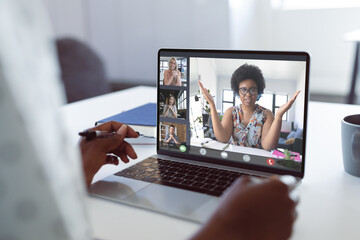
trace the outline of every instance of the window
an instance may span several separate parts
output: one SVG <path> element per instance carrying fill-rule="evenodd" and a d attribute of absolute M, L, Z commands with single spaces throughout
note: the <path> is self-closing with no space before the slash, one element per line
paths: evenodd
<path fill-rule="evenodd" d="M 169 66 L 168 61 L 169 60 L 160 60 L 160 84 L 163 84 L 164 74 L 165 70 L 167 70 Z"/>
<path fill-rule="evenodd" d="M 273 104 L 274 101 L 273 100 L 274 97 L 273 94 L 268 94 L 264 93 L 258 102 L 259 104 L 260 105 L 268 109 L 274 113 L 273 108 L 274 107 Z"/>
<path fill-rule="evenodd" d="M 187 75 L 187 58 L 183 58 L 180 60 L 178 60 L 178 66 L 180 66 L 179 72 L 180 71 L 181 73 L 181 79 L 186 79 Z"/>
<path fill-rule="evenodd" d="M 183 91 L 180 95 L 178 99 L 178 109 L 186 109 L 186 91 Z"/>
<path fill-rule="evenodd" d="M 275 115 L 276 112 L 279 108 L 281 106 L 287 102 L 288 100 L 288 95 L 284 94 L 266 93 L 264 93 L 258 102 L 259 104 L 260 105 L 270 110 Z M 285 121 L 287 121 L 288 117 L 288 112 L 286 112 L 283 116 L 282 120 Z"/>
<path fill-rule="evenodd" d="M 232 90 L 227 89 L 223 89 L 222 100 L 222 113 L 223 115 L 225 111 L 230 107 L 234 106 L 234 95 Z"/>

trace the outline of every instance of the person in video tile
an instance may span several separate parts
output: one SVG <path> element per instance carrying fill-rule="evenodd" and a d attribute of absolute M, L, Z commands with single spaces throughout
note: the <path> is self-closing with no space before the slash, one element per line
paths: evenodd
<path fill-rule="evenodd" d="M 234 93 L 240 97 L 241 105 L 231 107 L 227 109 L 221 122 L 217 113 L 213 97 L 210 94 L 200 81 L 198 82 L 205 99 L 209 102 L 211 111 L 211 116 L 213 120 L 213 128 L 216 139 L 221 142 L 228 142 L 232 136 L 231 144 L 248 147 L 257 148 L 261 148 L 267 150 L 271 150 L 276 148 L 279 139 L 283 116 L 291 107 L 300 91 L 297 91 L 289 101 L 278 109 L 275 116 L 271 111 L 257 104 L 256 101 L 260 99 L 261 95 L 264 91 L 266 85 L 261 69 L 255 65 L 243 64 L 234 72 L 231 78 L 231 87 Z"/>
<path fill-rule="evenodd" d="M 177 68 L 177 61 L 175 57 L 171 57 L 169 61 L 169 69 L 164 71 L 164 85 L 179 86 L 181 86 L 182 85 L 181 80 L 181 74 L 179 70 Z"/>
<path fill-rule="evenodd" d="M 163 117 L 176 118 L 177 118 L 177 111 L 176 104 L 176 100 L 174 96 L 170 94 L 168 98 L 166 100 L 163 111 Z"/>
<path fill-rule="evenodd" d="M 180 141 L 178 137 L 176 136 L 175 131 L 175 127 L 174 125 L 170 125 L 169 128 L 169 132 L 166 137 L 165 140 L 166 143 L 170 146 L 176 146 L 176 144 L 180 144 Z"/>

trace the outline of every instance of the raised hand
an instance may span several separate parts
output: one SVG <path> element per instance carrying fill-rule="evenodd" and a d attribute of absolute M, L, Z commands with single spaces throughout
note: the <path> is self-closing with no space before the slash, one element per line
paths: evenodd
<path fill-rule="evenodd" d="M 300 92 L 300 90 L 296 91 L 292 98 L 286 103 L 279 108 L 276 112 L 276 116 L 282 118 L 283 114 L 289 110 L 291 108 L 297 97 Z"/>
<path fill-rule="evenodd" d="M 202 92 L 202 93 L 204 96 L 206 100 L 210 105 L 210 106 L 214 106 L 215 104 L 214 105 L 214 100 L 212 96 L 209 92 L 208 89 L 205 88 L 199 80 L 198 83 Z"/>

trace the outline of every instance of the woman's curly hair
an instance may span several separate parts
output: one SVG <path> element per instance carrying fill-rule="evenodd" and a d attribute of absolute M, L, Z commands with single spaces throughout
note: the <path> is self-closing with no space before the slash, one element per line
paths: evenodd
<path fill-rule="evenodd" d="M 231 88 L 236 95 L 239 95 L 239 84 L 243 81 L 249 79 L 253 80 L 256 84 L 257 85 L 258 97 L 262 95 L 266 86 L 264 77 L 263 76 L 262 72 L 258 66 L 245 63 L 245 64 L 241 65 L 238 69 L 236 69 L 232 75 L 231 80 Z"/>

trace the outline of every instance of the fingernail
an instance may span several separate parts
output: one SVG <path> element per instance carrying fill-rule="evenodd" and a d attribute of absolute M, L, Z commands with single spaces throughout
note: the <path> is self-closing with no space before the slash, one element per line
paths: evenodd
<path fill-rule="evenodd" d="M 124 132 L 127 127 L 127 126 L 128 125 L 124 124 L 118 129 L 117 133 L 119 134 L 123 134 L 121 133 Z"/>

